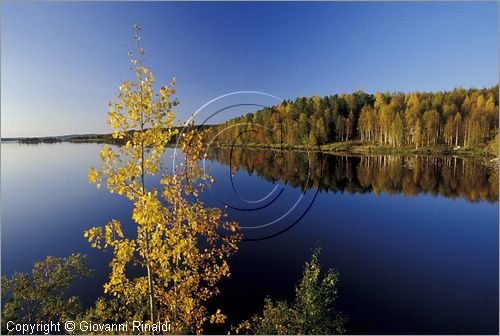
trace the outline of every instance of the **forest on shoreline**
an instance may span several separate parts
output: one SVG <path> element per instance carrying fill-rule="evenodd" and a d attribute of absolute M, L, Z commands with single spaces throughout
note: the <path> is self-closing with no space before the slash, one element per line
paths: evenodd
<path fill-rule="evenodd" d="M 224 146 L 297 149 L 306 149 L 315 151 L 390 154 L 452 155 L 467 156 L 498 157 L 499 89 L 497 85 L 491 88 L 475 89 L 457 88 L 451 91 L 400 93 L 402 92 L 369 94 L 359 90 L 351 94 L 337 94 L 326 96 L 299 97 L 293 101 L 285 100 L 281 104 L 265 108 L 227 121 L 217 125 L 205 125 L 193 126 L 199 129 L 209 129 L 207 141 L 215 145 Z M 115 138 L 110 134 L 85 134 L 80 135 L 25 138 L 3 138 L 2 141 L 15 141 L 28 144 L 68 142 L 79 143 L 102 143 L 122 145 L 124 140 Z M 169 146 L 178 143 L 175 136 L 169 142 Z M 178 126 L 174 128 L 181 132 L 183 127 Z"/>
<path fill-rule="evenodd" d="M 498 106 L 499 88 L 497 84 L 493 88 L 475 89 L 457 88 L 451 91 L 400 93 L 402 92 L 369 94 L 359 90 L 351 94 L 338 94 L 326 96 L 299 97 L 293 101 L 285 100 L 280 104 L 229 120 L 222 124 L 211 127 L 212 136 L 217 135 L 216 143 L 244 146 L 284 146 L 288 148 L 308 147 L 326 149 L 336 149 L 332 144 L 346 143 L 353 144 L 359 148 L 362 144 L 374 148 L 419 150 L 423 148 L 431 149 L 435 148 L 464 149 L 471 151 L 483 151 L 498 156 L 498 131 L 499 111 Z"/>

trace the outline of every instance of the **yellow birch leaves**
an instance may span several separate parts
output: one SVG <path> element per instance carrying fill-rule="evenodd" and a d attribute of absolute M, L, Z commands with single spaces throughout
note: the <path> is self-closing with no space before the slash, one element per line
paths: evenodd
<path fill-rule="evenodd" d="M 92 228 L 84 233 L 94 248 L 113 248 L 113 257 L 110 263 L 111 271 L 108 282 L 104 286 L 104 291 L 118 298 L 132 311 L 130 315 L 143 314 L 144 321 L 156 315 L 157 320 L 171 322 L 174 333 L 202 333 L 204 322 L 223 323 L 224 315 L 218 310 L 212 316 L 203 303 L 218 293 L 217 283 L 221 279 L 230 275 L 227 258 L 237 250 L 237 244 L 241 239 L 238 224 L 226 221 L 221 210 L 217 208 L 208 208 L 197 198 L 211 179 L 199 166 L 204 147 L 203 140 L 204 133 L 190 131 L 182 137 L 183 164 L 173 168 L 171 172 L 161 171 L 161 185 L 154 187 L 146 184 L 146 176 L 160 173 L 160 161 L 166 145 L 178 131 L 173 126 L 175 117 L 173 109 L 179 102 L 171 97 L 175 92 L 173 80 L 155 92 L 153 86 L 155 79 L 150 68 L 144 65 L 144 51 L 141 46 L 140 28 L 134 25 L 137 53 L 128 52 L 136 80 L 123 82 L 119 87 L 117 99 L 109 103 L 108 123 L 113 130 L 113 137 L 122 140 L 123 145 L 117 147 L 103 146 L 100 153 L 101 168 L 88 168 L 88 182 L 106 186 L 110 192 L 125 196 L 133 203 L 132 218 L 138 232 L 134 238 L 126 238 L 119 221 L 113 220 L 103 227 Z M 133 278 L 127 271 L 130 266 L 140 266 L 145 270 Z M 148 314 L 145 307 L 148 300 L 155 308 Z"/>

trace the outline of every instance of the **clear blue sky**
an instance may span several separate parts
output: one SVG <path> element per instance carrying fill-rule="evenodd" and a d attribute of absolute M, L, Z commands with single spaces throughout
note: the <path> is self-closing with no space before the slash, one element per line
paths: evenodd
<path fill-rule="evenodd" d="M 372 93 L 379 91 L 447 90 L 456 87 L 490 87 L 499 81 L 498 2 L 396 3 L 323 2 L 315 3 L 226 3 L 168 3 L 164 2 L 136 3 L 108 2 L 53 3 L 35 2 L 7 3 L 2 3 L 1 49 L 1 137 L 22 136 L 39 136 L 81 133 L 110 132 L 105 123 L 108 100 L 113 98 L 121 81 L 131 78 L 125 44 L 133 44 L 131 27 L 134 22 L 142 26 L 145 50 L 158 82 L 167 82 L 174 74 L 178 80 L 177 91 L 181 104 L 177 110 L 179 119 L 186 120 L 190 114 L 206 102 L 225 93 L 242 90 L 257 90 L 285 98 L 348 92 L 360 89 Z"/>

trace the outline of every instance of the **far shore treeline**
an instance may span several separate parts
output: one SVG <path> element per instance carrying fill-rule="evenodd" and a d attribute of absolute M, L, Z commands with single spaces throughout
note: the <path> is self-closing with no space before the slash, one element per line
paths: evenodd
<path fill-rule="evenodd" d="M 124 139 L 114 138 L 112 132 L 108 134 L 80 134 L 59 136 L 37 137 L 28 137 L 6 138 L 2 138 L 2 141 L 11 142 L 15 141 L 16 142 L 27 144 L 50 143 L 68 142 L 79 143 L 99 143 L 121 145 L 125 144 L 126 141 Z M 178 137 L 175 133 L 168 142 L 168 144 L 173 144 L 177 143 Z M 201 130 L 212 126 L 210 125 L 204 125 L 198 128 Z M 179 132 L 184 128 L 179 126 L 177 127 L 172 127 Z M 128 134 L 133 134 L 134 131 L 129 131 Z"/>
<path fill-rule="evenodd" d="M 351 94 L 338 94 L 326 96 L 299 97 L 293 101 L 285 100 L 280 104 L 262 109 L 227 121 L 218 125 L 205 125 L 197 127 L 208 128 L 210 140 L 216 136 L 214 143 L 221 145 L 254 146 L 273 146 L 278 145 L 298 148 L 305 147 L 332 150 L 337 148 L 331 144 L 353 143 L 370 145 L 370 151 L 374 148 L 386 148 L 390 150 L 406 149 L 445 148 L 478 151 L 498 156 L 499 89 L 498 85 L 491 88 L 475 89 L 457 88 L 451 91 L 402 93 L 398 92 L 369 94 L 359 90 Z M 113 138 L 111 134 L 91 134 L 54 137 L 1 139 L 5 141 L 13 140 L 23 143 L 51 143 L 64 141 L 77 142 L 100 142 L 120 145 L 122 140 Z M 177 139 L 172 137 L 171 144 L 176 143 Z"/>
<path fill-rule="evenodd" d="M 221 125 L 215 126 L 215 134 L 222 131 L 216 140 L 220 143 L 271 144 L 318 146 L 339 142 L 357 140 L 379 146 L 416 148 L 441 145 L 449 147 L 464 147 L 474 149 L 482 149 L 495 139 L 498 133 L 499 111 L 498 107 L 499 89 L 497 84 L 493 88 L 477 89 L 457 88 L 451 91 L 402 93 L 398 92 L 368 94 L 362 91 L 357 91 L 351 94 L 338 94 L 327 96 L 299 97 L 293 101 L 287 100 L 278 105 L 262 109 L 254 113 L 229 120 Z"/>

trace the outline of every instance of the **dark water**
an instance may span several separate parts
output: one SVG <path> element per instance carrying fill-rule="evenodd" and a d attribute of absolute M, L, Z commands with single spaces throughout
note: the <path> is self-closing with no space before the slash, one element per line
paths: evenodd
<path fill-rule="evenodd" d="M 227 207 L 228 213 L 244 227 L 246 241 L 241 243 L 239 253 L 230 260 L 233 275 L 221 285 L 222 293 L 212 304 L 221 308 L 234 323 L 262 310 L 263 299 L 268 295 L 276 299 L 290 299 L 312 247 L 318 242 L 322 248 L 321 262 L 325 268 L 334 267 L 340 272 L 339 296 L 335 306 L 349 316 L 348 333 L 383 334 L 388 333 L 473 334 L 498 333 L 498 174 L 477 161 L 454 158 L 385 156 L 381 157 L 351 157 L 302 153 L 241 150 L 211 150 L 206 165 L 218 182 L 203 196 L 209 205 Z M 108 256 L 90 248 L 82 233 L 91 226 L 102 225 L 114 218 L 130 223 L 131 206 L 126 200 L 87 183 L 86 167 L 98 165 L 98 144 L 63 144 L 25 145 L 3 143 L 1 165 L 2 275 L 10 276 L 14 271 L 29 271 L 33 263 L 47 255 L 66 256 L 73 252 L 84 252 L 96 272 L 93 277 L 82 282 L 74 289 L 88 305 L 101 294 L 108 270 Z"/>

